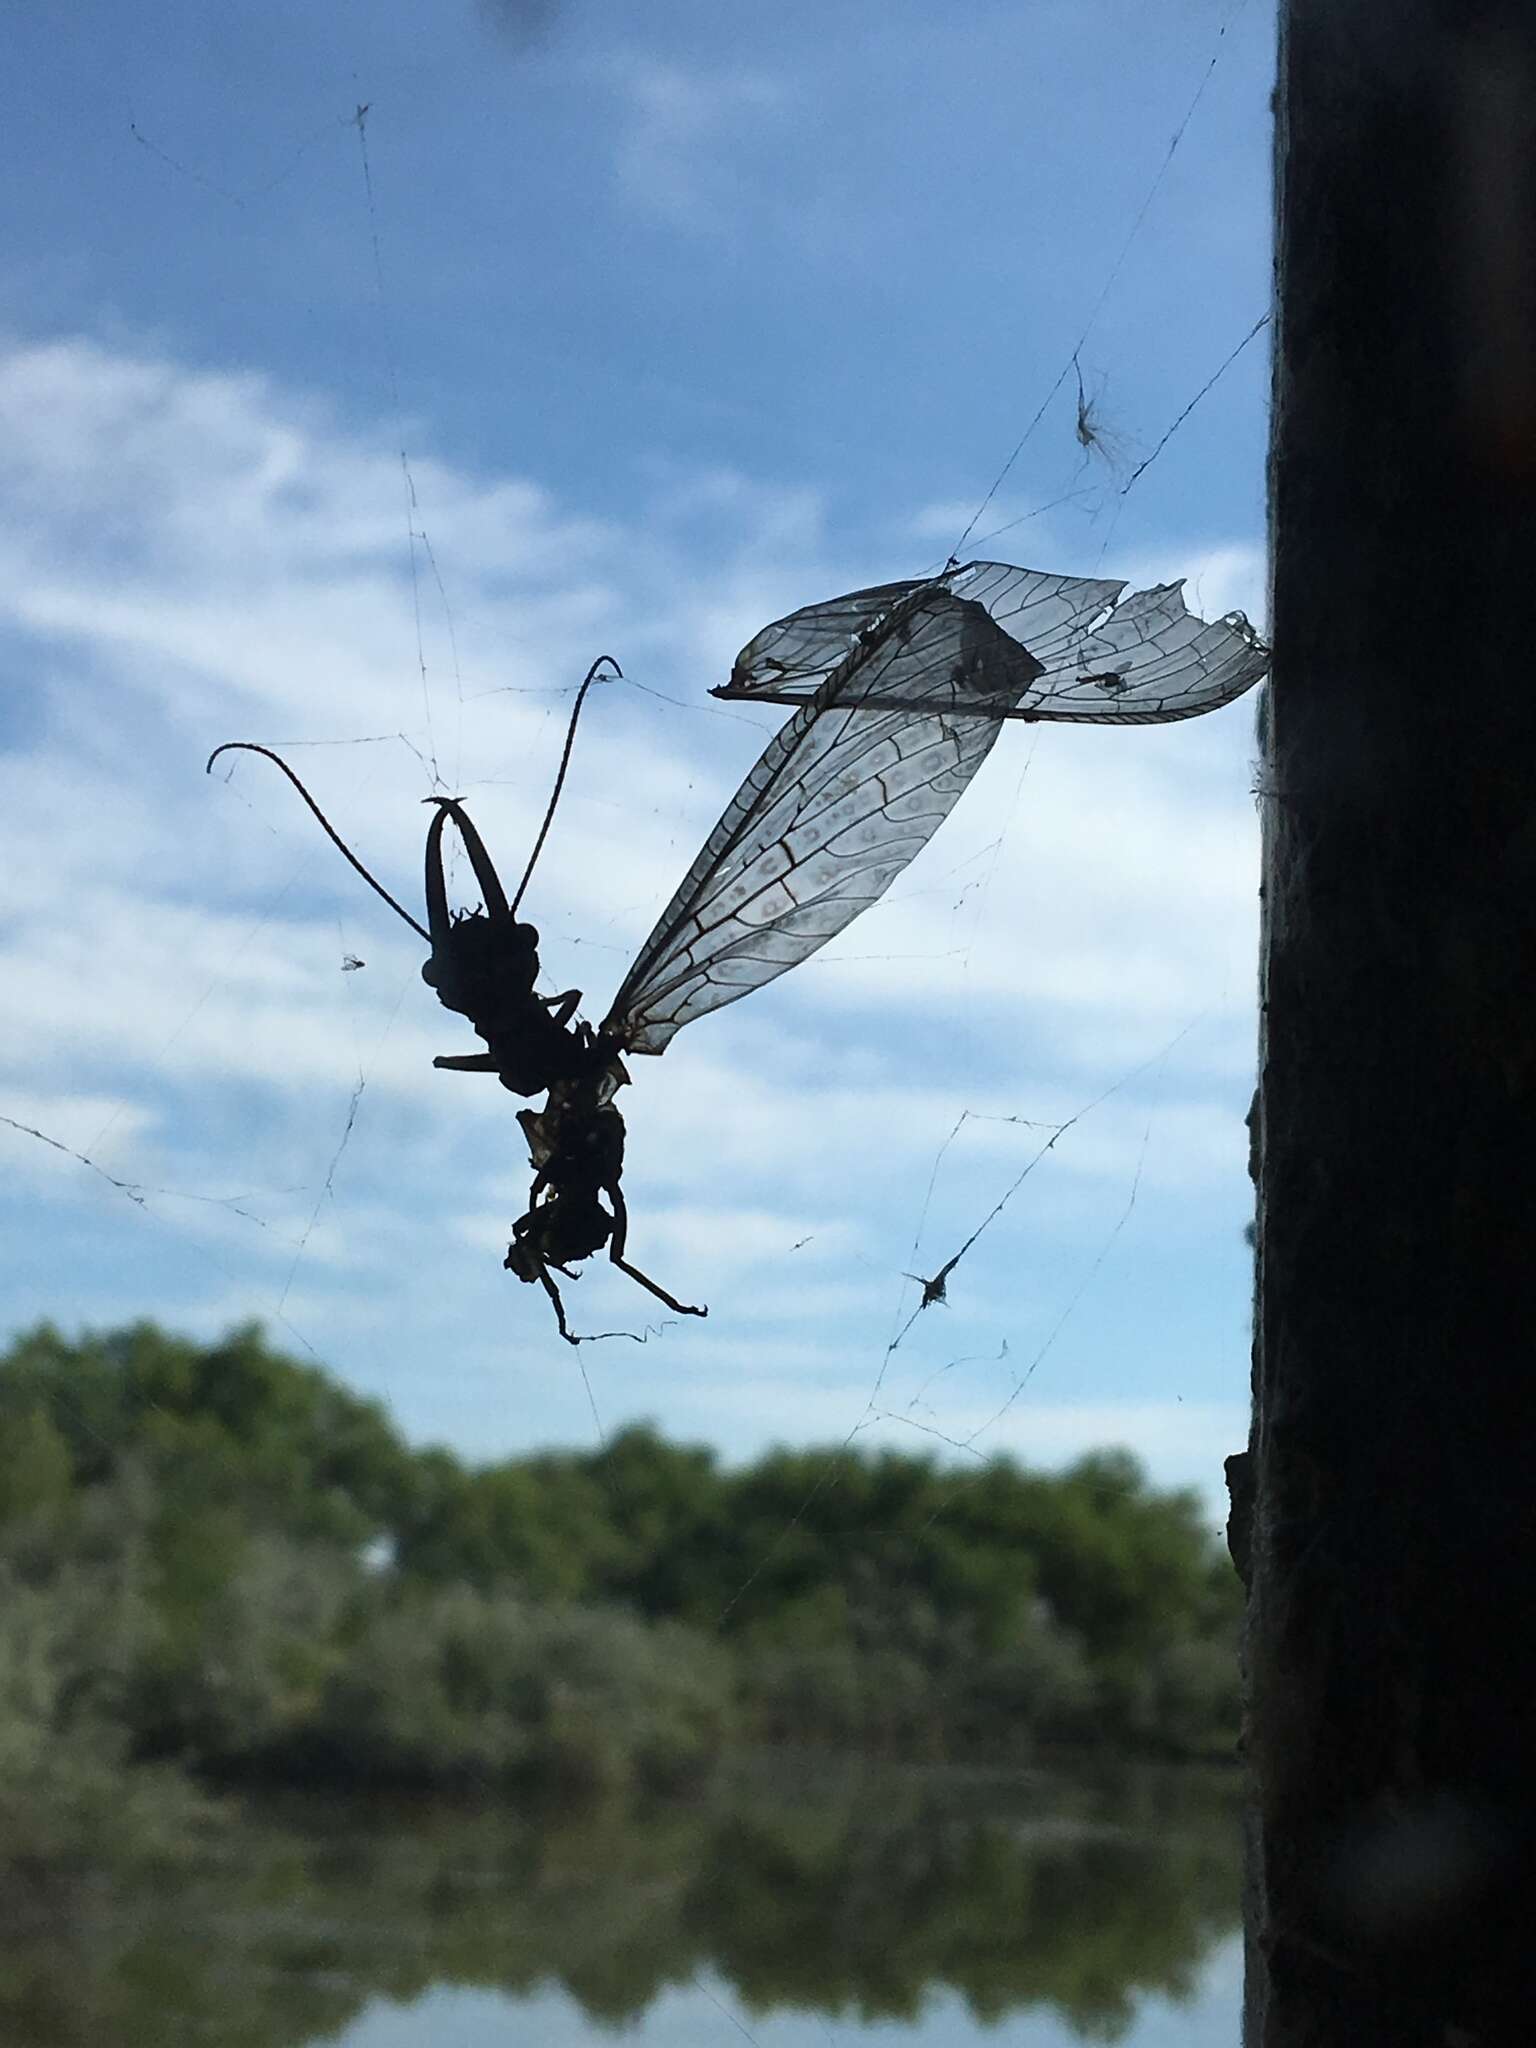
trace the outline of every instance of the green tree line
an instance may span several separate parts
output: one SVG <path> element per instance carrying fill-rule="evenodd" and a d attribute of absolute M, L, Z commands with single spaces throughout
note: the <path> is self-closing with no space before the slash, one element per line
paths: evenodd
<path fill-rule="evenodd" d="M 930 1757 L 1013 1756 L 1043 1741 L 1093 1742 L 1197 1755 L 1229 1752 L 1235 1729 L 1237 1584 L 1191 1493 L 1156 1491 L 1128 1453 L 1100 1451 L 1057 1474 L 1031 1473 L 1004 1456 L 968 1471 L 892 1450 L 776 1449 L 740 1469 L 639 1425 L 592 1449 L 542 1452 L 478 1465 L 404 1441 L 381 1406 L 270 1347 L 256 1326 L 203 1345 L 144 1324 L 70 1340 L 45 1324 L 0 1356 L 0 1792 L 62 1775 L 82 1786 L 102 1758 L 313 1780 L 670 1783 L 699 1771 L 731 1744 L 788 1742 Z"/>

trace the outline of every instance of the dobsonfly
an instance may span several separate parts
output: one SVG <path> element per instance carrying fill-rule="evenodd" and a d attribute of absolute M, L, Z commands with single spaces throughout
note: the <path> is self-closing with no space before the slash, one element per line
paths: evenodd
<path fill-rule="evenodd" d="M 288 765 L 268 749 L 238 742 L 281 766 L 348 861 L 432 949 L 422 976 L 487 1044 L 483 1053 L 437 1057 L 436 1067 L 494 1073 L 515 1094 L 547 1094 L 544 1108 L 519 1111 L 534 1173 L 528 1208 L 513 1226 L 505 1266 L 549 1295 L 561 1337 L 576 1344 L 555 1279 L 606 1246 L 612 1262 L 676 1313 L 702 1316 L 627 1261 L 628 1215 L 621 1191 L 625 1126 L 613 1098 L 629 1080 L 624 1055 L 661 1053 L 682 1026 L 751 992 L 806 959 L 879 898 L 940 827 L 1009 720 L 1152 724 L 1200 715 L 1235 699 L 1266 673 L 1269 652 L 1241 612 L 1208 623 L 1187 612 L 1178 583 L 1126 595 L 1122 581 L 1065 577 L 998 563 L 950 564 L 936 576 L 872 587 L 799 610 L 763 628 L 738 655 L 728 684 L 711 693 L 795 707 L 741 784 L 636 957 L 599 1026 L 577 1021 L 578 991 L 538 995 L 538 931 L 516 918 L 564 781 L 582 701 L 603 665 L 595 663 L 580 688 L 551 800 L 520 885 L 509 903 L 480 837 L 458 800 L 435 796 L 426 857 L 427 928 L 412 918 L 347 849 Z M 441 838 L 450 819 L 461 836 L 482 895 L 482 909 L 455 917 L 448 912 Z"/>

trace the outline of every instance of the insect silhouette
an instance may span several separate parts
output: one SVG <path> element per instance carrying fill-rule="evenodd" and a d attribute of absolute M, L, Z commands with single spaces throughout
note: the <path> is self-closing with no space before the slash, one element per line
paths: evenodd
<path fill-rule="evenodd" d="M 505 1088 L 524 1097 L 548 1093 L 543 1112 L 519 1112 L 535 1173 L 527 1212 L 515 1223 L 505 1263 L 519 1278 L 542 1284 L 554 1305 L 560 1335 L 575 1343 L 551 1270 L 562 1272 L 606 1246 L 612 1262 L 678 1314 L 707 1313 L 683 1303 L 625 1259 L 628 1216 L 621 1189 L 625 1126 L 611 1099 L 626 1078 L 617 1041 L 576 1020 L 579 990 L 546 997 L 537 991 L 539 931 L 516 915 L 556 812 L 585 695 L 604 667 L 622 673 L 606 656 L 590 668 L 577 694 L 553 791 L 519 887 L 510 902 L 480 835 L 457 798 L 435 797 L 425 856 L 426 927 L 409 914 L 345 845 L 295 772 L 273 750 L 248 742 L 228 742 L 209 757 L 208 768 L 226 751 L 252 751 L 272 760 L 292 782 L 329 837 L 359 874 L 431 947 L 421 975 L 445 1007 L 466 1017 L 487 1046 L 483 1053 L 437 1055 L 435 1068 L 496 1075 Z M 460 835 L 482 897 L 480 909 L 456 916 L 449 909 L 442 839 L 450 821 Z"/>
<path fill-rule="evenodd" d="M 612 1262 L 676 1313 L 702 1316 L 627 1261 L 628 1217 L 621 1189 L 625 1126 L 613 1098 L 629 1078 L 623 1056 L 661 1053 L 682 1026 L 763 986 L 823 946 L 880 896 L 927 843 L 964 791 L 1009 719 L 1151 724 L 1198 715 L 1236 698 L 1266 672 L 1268 652 L 1240 612 L 1208 624 L 1187 612 L 1177 583 L 1124 596 L 1125 585 L 988 563 L 950 564 L 939 575 L 864 589 L 793 613 L 758 632 L 714 695 L 793 706 L 702 846 L 595 1028 L 577 1019 L 579 991 L 540 995 L 537 929 L 517 917 L 563 786 L 582 703 L 608 658 L 593 664 L 579 690 L 552 796 L 519 887 L 509 901 L 476 829 L 458 799 L 439 797 L 427 837 L 425 928 L 366 871 L 280 756 L 247 742 L 226 745 L 264 754 L 284 770 L 343 856 L 431 947 L 422 975 L 445 1006 L 469 1020 L 486 1051 L 437 1057 L 436 1067 L 495 1074 L 511 1092 L 547 1101 L 518 1113 L 535 1171 L 527 1211 L 514 1223 L 505 1266 L 549 1295 L 561 1336 L 576 1344 L 556 1280 L 605 1247 Z M 441 843 L 449 822 L 463 838 L 483 907 L 455 917 L 448 908 Z"/>

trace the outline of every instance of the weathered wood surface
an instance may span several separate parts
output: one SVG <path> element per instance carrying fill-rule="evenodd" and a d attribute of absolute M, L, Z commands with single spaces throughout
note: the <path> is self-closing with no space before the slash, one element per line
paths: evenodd
<path fill-rule="evenodd" d="M 1468 0 L 1285 0 L 1278 97 L 1278 273 L 1272 497 L 1274 663 L 1268 710 L 1254 1437 L 1238 1478 L 1234 1549 L 1249 1555 L 1249 1748 L 1254 1787 L 1246 2039 L 1252 2048 L 1497 2048 L 1536 2041 L 1533 1750 L 1536 1745 L 1536 4 L 1490 8 Z"/>

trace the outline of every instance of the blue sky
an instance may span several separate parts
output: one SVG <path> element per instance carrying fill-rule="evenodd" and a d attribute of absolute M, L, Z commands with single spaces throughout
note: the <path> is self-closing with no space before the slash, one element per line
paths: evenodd
<path fill-rule="evenodd" d="M 1270 11 L 1260 0 L 931 6 L 482 5 L 82 5 L 8 12 L 0 111 L 0 762 L 6 1000 L 0 1107 L 133 1184 L 138 1200 L 30 1137 L 3 1133 L 6 1323 L 105 1324 L 146 1312 L 200 1334 L 252 1315 L 387 1402 L 408 1433 L 482 1455 L 595 1435 L 579 1364 L 499 1259 L 528 1178 L 511 1099 L 492 1082 L 431 1069 L 469 1037 L 419 983 L 420 947 L 347 872 L 273 770 L 247 759 L 227 784 L 201 775 L 208 748 L 229 737 L 282 743 L 338 825 L 388 883 L 417 904 L 427 791 L 457 789 L 512 873 L 543 809 L 575 680 L 604 651 L 627 675 L 595 696 L 532 899 L 552 986 L 585 988 L 595 1017 L 776 715 L 709 701 L 741 643 L 788 608 L 942 562 L 1077 346 L 1104 444 L 1083 450 L 1070 372 L 981 519 L 969 552 L 1072 573 L 1187 578 L 1195 610 L 1263 612 L 1264 337 L 1243 352 L 1133 485 L 1132 472 L 1268 306 Z M 1130 1442 L 1160 1478 L 1215 1489 L 1246 1424 L 1245 1108 L 1251 1088 L 1257 863 L 1251 702 L 1190 725 L 1148 730 L 1012 729 L 922 860 L 823 957 L 685 1033 L 627 1090 L 632 1257 L 711 1318 L 580 1353 L 605 1428 L 642 1414 L 743 1456 L 774 1440 L 862 1438 L 1055 1463 L 1099 1442 Z M 913 1290 L 983 1218 L 1048 1131 L 1087 1106 L 888 1358 Z M 650 1302 L 595 1267 L 570 1294 L 577 1327 L 646 1329 Z"/>

